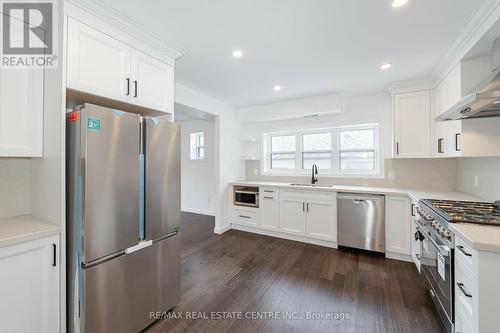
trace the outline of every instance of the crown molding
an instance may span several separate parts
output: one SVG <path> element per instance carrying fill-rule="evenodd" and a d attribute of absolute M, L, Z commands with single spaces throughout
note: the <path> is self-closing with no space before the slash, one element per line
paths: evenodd
<path fill-rule="evenodd" d="M 121 30 L 131 36 L 152 47 L 174 59 L 174 60 L 179 58 L 186 54 L 186 52 L 174 46 L 162 42 L 160 37 L 156 33 L 149 30 L 137 22 L 106 4 L 100 1 L 94 0 L 65 0 L 65 2 L 76 6 L 83 10 Z"/>
<path fill-rule="evenodd" d="M 440 82 L 449 71 L 456 65 L 494 24 L 500 17 L 500 0 L 485 0 L 477 9 L 464 30 L 445 56 L 433 70 L 431 76 L 436 82 Z"/>

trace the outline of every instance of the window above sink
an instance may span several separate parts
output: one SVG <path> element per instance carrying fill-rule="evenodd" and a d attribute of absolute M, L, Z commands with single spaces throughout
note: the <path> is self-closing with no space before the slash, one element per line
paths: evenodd
<path fill-rule="evenodd" d="M 313 164 L 318 165 L 319 175 L 338 177 L 379 177 L 382 173 L 379 138 L 379 124 L 367 124 L 353 126 L 324 128 L 320 129 L 265 133 L 263 135 L 262 173 L 269 175 L 304 176 L 310 174 Z"/>

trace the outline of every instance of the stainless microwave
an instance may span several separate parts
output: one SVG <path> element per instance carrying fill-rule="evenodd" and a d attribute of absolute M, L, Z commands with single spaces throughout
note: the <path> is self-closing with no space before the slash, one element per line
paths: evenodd
<path fill-rule="evenodd" d="M 235 186 L 234 189 L 234 205 L 244 206 L 251 207 L 259 207 L 259 188 L 255 187 L 251 187 Z"/>

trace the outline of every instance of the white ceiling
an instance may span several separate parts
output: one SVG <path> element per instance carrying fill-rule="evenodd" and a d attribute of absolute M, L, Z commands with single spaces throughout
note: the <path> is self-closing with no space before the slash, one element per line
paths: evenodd
<path fill-rule="evenodd" d="M 109 5 L 161 37 L 163 41 L 184 50 L 188 53 L 177 62 L 176 81 L 238 107 L 330 92 L 352 94 L 383 89 L 386 83 L 429 75 L 459 36 L 477 8 L 484 0 L 410 0 L 405 7 L 397 9 L 390 7 L 393 0 L 165 0 L 103 0 Z M 378 67 L 385 62 L 393 62 L 393 68 L 382 73 Z M 242 59 L 234 59 L 231 54 L 236 47 L 244 51 Z M 278 93 L 272 89 L 277 83 L 284 89 Z"/>

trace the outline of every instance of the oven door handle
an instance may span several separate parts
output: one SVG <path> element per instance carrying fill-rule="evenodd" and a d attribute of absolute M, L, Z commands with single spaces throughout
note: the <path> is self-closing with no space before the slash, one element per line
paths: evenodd
<path fill-rule="evenodd" d="M 430 242 L 439 253 L 444 256 L 449 256 L 451 250 L 448 246 L 444 245 L 440 245 L 435 242 L 433 238 L 432 240 L 432 235 L 429 231 L 427 232 L 430 237 L 426 237 L 425 239 L 428 239 Z"/>

